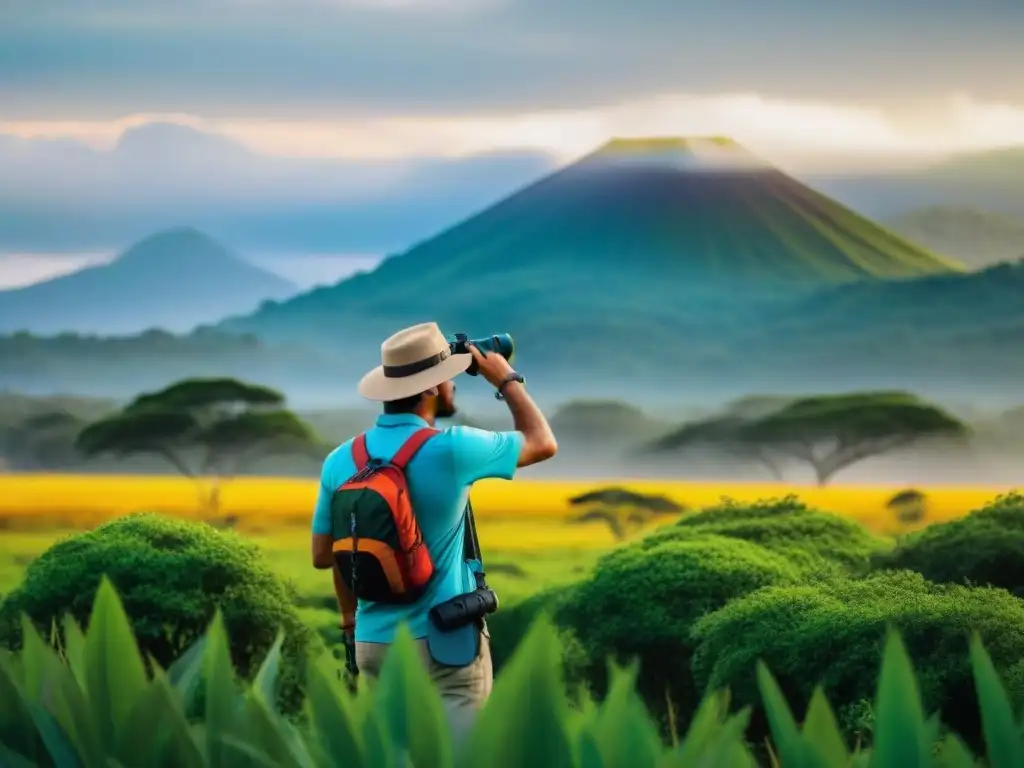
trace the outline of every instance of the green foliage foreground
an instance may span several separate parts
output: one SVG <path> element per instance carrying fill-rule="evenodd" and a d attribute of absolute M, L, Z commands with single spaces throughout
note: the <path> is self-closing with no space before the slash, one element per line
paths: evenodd
<path fill-rule="evenodd" d="M 283 637 L 277 639 L 251 686 L 240 686 L 232 666 L 223 621 L 218 613 L 200 644 L 164 671 L 149 676 L 112 583 L 104 580 L 97 594 L 86 635 L 68 618 L 63 647 L 53 651 L 26 618 L 23 651 L 0 657 L 0 763 L 6 766 L 83 766 L 411 766 L 441 768 L 457 765 L 587 767 L 755 766 L 752 748 L 743 741 L 750 710 L 729 713 L 726 693 L 705 696 L 684 737 L 675 745 L 664 746 L 634 687 L 634 670 L 614 669 L 608 697 L 601 703 L 570 708 L 558 673 L 560 650 L 553 627 L 542 621 L 535 624 L 499 678 L 467 741 L 458 747 L 448 738 L 440 697 L 430 683 L 410 636 L 403 633 L 389 654 L 377 684 L 350 694 L 338 679 L 333 660 L 323 659 L 308 665 L 306 716 L 299 724 L 279 715 L 273 705 Z M 976 761 L 956 735 L 943 735 L 937 717 L 926 719 L 911 664 L 898 635 L 888 634 L 875 703 L 876 723 L 873 752 L 847 750 L 823 693 L 816 691 L 800 726 L 767 668 L 758 664 L 757 682 L 774 740 L 765 747 L 773 763 L 804 768 L 843 766 L 968 768 Z M 1024 762 L 1024 724 L 1014 717 L 1009 699 L 985 650 L 976 637 L 969 652 L 991 768 L 1011 768 Z M 201 719 L 190 723 L 186 705 L 201 677 L 208 683 Z"/>

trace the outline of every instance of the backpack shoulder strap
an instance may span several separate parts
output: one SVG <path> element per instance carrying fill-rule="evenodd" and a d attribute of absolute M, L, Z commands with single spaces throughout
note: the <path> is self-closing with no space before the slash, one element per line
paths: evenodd
<path fill-rule="evenodd" d="M 436 429 L 426 427 L 420 429 L 411 435 L 391 459 L 390 464 L 399 469 L 404 471 L 410 461 L 427 441 L 439 433 Z"/>
<path fill-rule="evenodd" d="M 357 472 L 365 469 L 369 462 L 370 458 L 367 449 L 365 432 L 357 436 L 352 443 L 352 457 L 355 463 Z"/>

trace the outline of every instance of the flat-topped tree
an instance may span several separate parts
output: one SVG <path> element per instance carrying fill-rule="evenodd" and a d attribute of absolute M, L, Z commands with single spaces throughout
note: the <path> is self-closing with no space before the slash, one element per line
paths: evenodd
<path fill-rule="evenodd" d="M 174 384 L 158 392 L 140 395 L 121 411 L 91 424 L 79 433 L 75 444 L 84 455 L 111 454 L 121 456 L 148 454 L 163 457 L 182 474 L 200 483 L 202 504 L 209 511 L 217 511 L 220 485 L 241 472 L 255 460 L 272 455 L 302 452 L 318 458 L 323 454 L 322 443 L 310 426 L 284 407 L 285 396 L 273 389 L 228 378 L 216 379 L 189 379 Z"/>
<path fill-rule="evenodd" d="M 765 446 L 749 440 L 743 430 L 749 423 L 748 418 L 731 414 L 706 418 L 688 423 L 653 442 L 645 448 L 644 453 L 665 453 L 698 450 L 709 453 L 724 454 L 734 459 L 755 461 L 765 466 L 776 480 L 782 480 L 782 458 L 776 456 Z"/>
<path fill-rule="evenodd" d="M 777 470 L 782 462 L 795 460 L 808 463 L 814 470 L 818 485 L 824 485 L 839 471 L 859 461 L 936 437 L 964 437 L 969 430 L 963 423 L 937 406 L 903 392 L 867 392 L 799 398 L 773 411 L 754 418 L 727 416 L 688 424 L 651 446 L 654 451 L 680 450 L 689 447 L 702 447 L 757 459 Z"/>
<path fill-rule="evenodd" d="M 797 400 L 773 413 L 744 425 L 740 433 L 750 444 L 760 446 L 776 454 L 810 464 L 820 485 L 824 485 L 839 471 L 867 458 L 912 445 L 928 438 L 966 436 L 968 429 L 965 424 L 937 406 L 903 392 L 868 392 L 851 394 L 811 397 Z"/>

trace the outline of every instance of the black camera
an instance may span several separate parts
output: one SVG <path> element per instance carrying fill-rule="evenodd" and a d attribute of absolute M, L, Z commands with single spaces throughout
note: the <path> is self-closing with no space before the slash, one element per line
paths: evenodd
<path fill-rule="evenodd" d="M 458 596 L 435 606 L 429 611 L 429 618 L 440 631 L 450 631 L 471 623 L 495 612 L 498 608 L 498 599 L 496 593 L 487 586 L 479 586 L 475 591 Z"/>

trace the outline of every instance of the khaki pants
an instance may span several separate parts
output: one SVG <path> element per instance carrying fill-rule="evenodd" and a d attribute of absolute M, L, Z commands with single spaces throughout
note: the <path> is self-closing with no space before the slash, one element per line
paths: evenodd
<path fill-rule="evenodd" d="M 425 668 L 438 689 L 456 742 L 461 741 L 471 726 L 476 713 L 490 695 L 493 684 L 493 671 L 488 632 L 484 630 L 481 634 L 480 648 L 477 658 L 467 667 L 450 667 L 439 664 L 430 656 L 426 638 L 415 640 Z M 390 644 L 378 643 L 356 642 L 356 660 L 360 674 L 372 679 L 377 679 Z"/>

